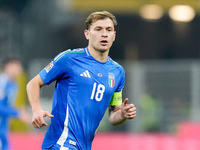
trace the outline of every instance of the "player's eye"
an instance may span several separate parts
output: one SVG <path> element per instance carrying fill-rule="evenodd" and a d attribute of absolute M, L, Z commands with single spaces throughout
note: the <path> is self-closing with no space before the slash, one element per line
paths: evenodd
<path fill-rule="evenodd" d="M 114 31 L 110 28 L 108 28 L 107 31 Z"/>
<path fill-rule="evenodd" d="M 94 29 L 97 31 L 98 31 L 102 30 L 99 28 Z"/>

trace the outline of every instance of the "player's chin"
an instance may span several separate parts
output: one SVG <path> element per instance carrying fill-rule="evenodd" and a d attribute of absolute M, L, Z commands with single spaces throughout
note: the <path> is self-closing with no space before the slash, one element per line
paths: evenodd
<path fill-rule="evenodd" d="M 103 53 L 109 50 L 107 49 L 99 49 L 100 52 Z"/>
<path fill-rule="evenodd" d="M 104 46 L 100 46 L 99 49 L 100 52 L 105 52 L 109 50 L 110 48 L 110 46 L 108 45 L 102 45 Z"/>

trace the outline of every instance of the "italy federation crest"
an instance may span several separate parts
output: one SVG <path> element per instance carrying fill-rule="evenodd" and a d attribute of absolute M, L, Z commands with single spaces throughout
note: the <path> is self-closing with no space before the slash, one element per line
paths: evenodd
<path fill-rule="evenodd" d="M 115 77 L 113 73 L 109 73 L 108 75 L 108 79 L 109 85 L 112 89 L 113 88 L 115 84 Z"/>

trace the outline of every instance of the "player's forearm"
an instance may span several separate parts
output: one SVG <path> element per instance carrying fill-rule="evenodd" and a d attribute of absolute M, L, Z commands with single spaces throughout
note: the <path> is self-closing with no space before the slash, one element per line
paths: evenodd
<path fill-rule="evenodd" d="M 119 125 L 126 121 L 126 118 L 123 117 L 121 111 L 122 110 L 117 110 L 119 111 L 111 112 L 109 119 L 110 123 L 115 126 L 118 125 Z"/>
<path fill-rule="evenodd" d="M 41 85 L 37 82 L 36 78 L 33 78 L 27 85 L 27 92 L 29 101 L 32 108 L 33 113 L 35 110 L 41 109 L 40 100 L 40 91 Z"/>

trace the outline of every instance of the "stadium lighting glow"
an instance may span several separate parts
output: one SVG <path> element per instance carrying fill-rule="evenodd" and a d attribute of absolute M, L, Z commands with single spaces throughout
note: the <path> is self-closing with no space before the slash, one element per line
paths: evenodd
<path fill-rule="evenodd" d="M 172 20 L 179 22 L 188 22 L 192 21 L 195 16 L 195 12 L 193 8 L 191 6 L 185 5 L 174 5 L 176 6 L 171 7 L 169 11 L 169 15 Z"/>
<path fill-rule="evenodd" d="M 149 4 L 142 6 L 139 12 L 142 17 L 143 18 L 149 20 L 155 20 L 160 19 L 163 15 L 164 12 L 161 6 L 154 4 Z"/>

